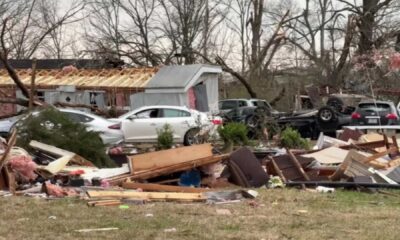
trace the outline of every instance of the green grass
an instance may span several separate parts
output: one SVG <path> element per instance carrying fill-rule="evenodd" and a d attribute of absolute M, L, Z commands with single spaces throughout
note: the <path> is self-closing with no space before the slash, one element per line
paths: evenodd
<path fill-rule="evenodd" d="M 120 209 L 116 207 L 87 207 L 84 201 L 75 199 L 48 200 L 19 197 L 0 198 L 0 239 L 181 239 L 398 239 L 397 224 L 400 219 L 400 198 L 381 194 L 372 194 L 344 191 L 338 191 L 332 194 L 313 193 L 294 189 L 284 189 L 282 190 L 258 190 L 260 195 L 256 200 L 258 207 L 251 206 L 248 201 L 226 205 L 218 205 L 171 203 L 150 203 L 143 205 L 130 205 L 130 209 Z M 120 230 L 105 232 L 79 233 L 74 231 L 85 228 L 105 228 L 116 227 Z M 215 211 L 219 208 L 229 209 L 232 215 L 218 215 Z M 176 228 L 177 232 L 164 232 L 164 229 Z M 154 217 L 146 217 L 150 212 Z M 56 216 L 56 219 L 49 219 L 50 216 Z"/>

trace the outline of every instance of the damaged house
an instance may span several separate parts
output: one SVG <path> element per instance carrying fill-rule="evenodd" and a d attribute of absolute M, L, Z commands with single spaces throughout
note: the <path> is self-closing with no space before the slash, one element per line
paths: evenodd
<path fill-rule="evenodd" d="M 138 93 L 132 95 L 130 99 L 132 109 L 147 105 L 169 105 L 184 106 L 204 112 L 214 112 L 218 111 L 218 76 L 222 71 L 221 67 L 217 66 L 195 64 L 197 65 L 168 66 L 161 68 L 153 78 L 148 83 L 145 87 L 145 91 Z"/>
<path fill-rule="evenodd" d="M 204 111 L 212 110 L 218 108 L 218 74 L 222 72 L 220 67 L 200 65 L 172 66 L 157 68 L 117 68 L 103 64 L 96 60 L 38 60 L 35 84 L 37 98 L 49 104 L 59 103 L 81 104 L 88 105 L 104 109 L 115 107 L 119 110 L 128 111 L 144 105 L 171 105 L 186 106 Z M 0 68 L 0 98 L 23 98 L 21 91 L 17 88 L 5 69 Z M 15 60 L 11 62 L 23 83 L 29 88 L 31 80 L 31 61 Z M 13 104 L 0 104 L 0 116 L 16 114 L 21 108 Z"/>

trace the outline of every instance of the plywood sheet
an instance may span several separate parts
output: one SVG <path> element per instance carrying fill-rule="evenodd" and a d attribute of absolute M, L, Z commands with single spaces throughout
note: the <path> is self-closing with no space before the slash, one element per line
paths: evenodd
<path fill-rule="evenodd" d="M 144 170 L 156 169 L 164 167 L 178 164 L 192 161 L 198 159 L 206 158 L 207 157 L 212 156 L 212 146 L 209 144 L 202 144 L 200 145 L 196 145 L 160 151 L 141 154 L 136 155 L 129 157 L 131 169 L 131 172 L 136 172 Z"/>

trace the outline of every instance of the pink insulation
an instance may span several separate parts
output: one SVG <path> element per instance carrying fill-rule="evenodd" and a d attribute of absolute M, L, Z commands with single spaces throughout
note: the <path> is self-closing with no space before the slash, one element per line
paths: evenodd
<path fill-rule="evenodd" d="M 59 186 L 49 183 L 45 183 L 47 191 L 47 194 L 50 196 L 60 197 L 69 196 L 75 196 L 79 194 L 75 191 L 76 190 L 65 188 L 63 188 Z"/>
<path fill-rule="evenodd" d="M 18 174 L 22 179 L 20 180 L 28 181 L 36 179 L 37 176 L 34 171 L 37 167 L 36 163 L 34 162 L 30 156 L 21 155 L 17 155 L 15 156 L 11 156 L 9 162 L 10 167 L 12 168 L 14 172 Z"/>

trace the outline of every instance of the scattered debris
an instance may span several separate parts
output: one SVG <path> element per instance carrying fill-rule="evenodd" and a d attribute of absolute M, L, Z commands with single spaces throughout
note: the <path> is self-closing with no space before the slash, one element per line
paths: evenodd
<path fill-rule="evenodd" d="M 111 227 L 109 228 L 99 228 L 89 229 L 85 229 L 75 230 L 75 232 L 79 232 L 84 233 L 89 232 L 102 231 L 106 231 L 119 230 L 119 228 Z"/>
<path fill-rule="evenodd" d="M 169 229 L 164 229 L 164 232 L 167 233 L 175 232 L 178 230 L 175 228 L 167 228 Z"/>
<path fill-rule="evenodd" d="M 229 209 L 216 209 L 217 216 L 218 215 L 225 215 L 229 216 L 233 214 L 232 213 Z"/>

